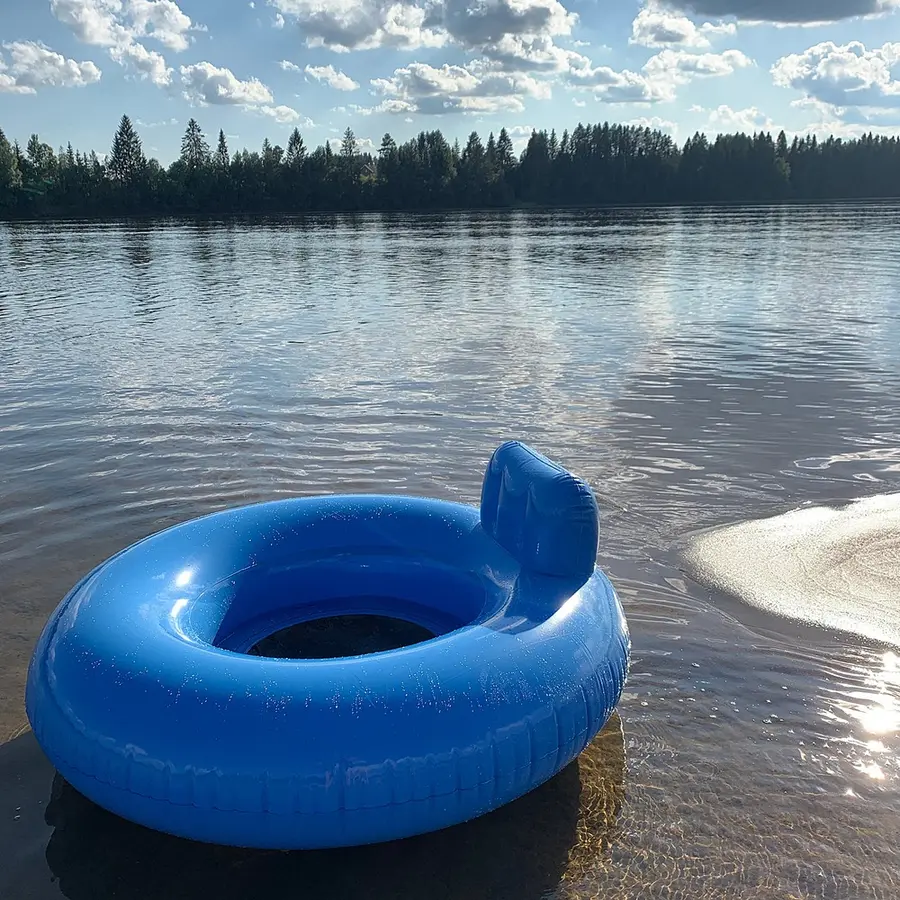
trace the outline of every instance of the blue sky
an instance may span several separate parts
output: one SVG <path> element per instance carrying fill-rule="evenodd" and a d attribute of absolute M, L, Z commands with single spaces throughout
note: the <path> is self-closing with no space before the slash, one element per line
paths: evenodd
<path fill-rule="evenodd" d="M 900 0 L 253 0 L 9 0 L 0 11 L 0 129 L 24 143 L 33 131 L 55 147 L 70 140 L 77 149 L 106 152 L 120 116 L 126 111 L 136 123 L 148 153 L 167 163 L 177 156 L 186 120 L 194 116 L 212 140 L 222 127 L 232 148 L 258 148 L 265 136 L 283 145 L 294 125 L 310 147 L 335 139 L 350 125 L 365 146 L 376 147 L 387 130 L 400 141 L 423 129 L 440 128 L 451 139 L 508 127 L 520 147 L 532 127 L 562 129 L 603 120 L 657 125 L 682 141 L 693 133 L 766 129 L 852 136 L 868 131 L 900 134 Z"/>

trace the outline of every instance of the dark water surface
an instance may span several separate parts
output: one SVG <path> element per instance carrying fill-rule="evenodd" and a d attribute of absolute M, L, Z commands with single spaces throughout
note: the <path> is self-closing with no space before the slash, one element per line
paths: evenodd
<path fill-rule="evenodd" d="M 900 480 L 900 207 L 842 207 L 312 218 L 242 224 L 0 224 L 0 742 L 0 898 L 429 897 L 895 898 L 900 895 L 900 656 L 862 627 L 866 602 L 834 558 L 829 602 L 842 604 L 842 633 L 797 623 L 774 578 L 768 604 L 744 604 L 694 580 L 681 550 L 698 530 L 815 506 L 899 493 Z M 635 658 L 619 716 L 579 761 L 531 796 L 473 824 L 385 847 L 307 854 L 244 853 L 189 844 L 130 826 L 93 807 L 55 778 L 25 726 L 22 697 L 28 657 L 47 616 L 75 579 L 103 558 L 151 531 L 227 506 L 283 496 L 348 491 L 404 491 L 476 503 L 484 466 L 495 444 L 512 437 L 526 440 L 591 481 L 603 508 L 600 561 L 621 593 L 632 631 Z M 900 574 L 880 568 L 882 609 L 900 609 Z"/>

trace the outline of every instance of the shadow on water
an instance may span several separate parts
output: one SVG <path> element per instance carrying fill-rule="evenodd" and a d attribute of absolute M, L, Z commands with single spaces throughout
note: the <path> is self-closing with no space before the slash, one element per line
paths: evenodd
<path fill-rule="evenodd" d="M 279 896 L 346 898 L 419 898 L 457 900 L 512 898 L 535 900 L 560 892 L 599 864 L 599 857 L 614 838 L 616 821 L 625 796 L 625 752 L 622 722 L 616 714 L 579 759 L 537 790 L 489 815 L 440 832 L 380 845 L 334 850 L 295 852 L 242 850 L 182 840 L 134 825 L 95 806 L 53 771 L 30 732 L 0 747 L 0 781 L 5 795 L 0 807 L 12 802 L 15 813 L 0 815 L 0 842 L 12 859 L 12 874 L 0 876 L 0 896 L 40 899 L 62 896 L 72 900 L 225 898 Z M 44 801 L 51 782 L 49 804 Z"/>

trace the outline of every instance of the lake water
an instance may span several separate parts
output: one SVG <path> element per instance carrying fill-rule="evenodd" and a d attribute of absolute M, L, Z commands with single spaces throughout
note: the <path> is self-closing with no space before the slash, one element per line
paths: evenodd
<path fill-rule="evenodd" d="M 892 898 L 900 895 L 900 614 L 897 514 L 900 488 L 900 206 L 333 217 L 229 223 L 0 224 L 0 742 L 0 896 L 14 898 L 273 896 L 310 884 L 311 897 L 487 897 Z M 88 804 L 56 780 L 26 731 L 22 697 L 27 660 L 46 617 L 76 578 L 105 557 L 152 530 L 227 506 L 291 495 L 357 491 L 417 493 L 476 503 L 485 462 L 497 443 L 522 438 L 590 481 L 603 507 L 599 562 L 619 589 L 633 633 L 634 665 L 617 718 L 580 760 L 544 788 L 492 816 L 447 832 L 383 847 L 310 854 L 253 854 L 192 845 L 126 825 Z M 799 509 L 830 523 L 824 528 L 790 518 Z M 715 530 L 787 513 L 786 519 Z"/>

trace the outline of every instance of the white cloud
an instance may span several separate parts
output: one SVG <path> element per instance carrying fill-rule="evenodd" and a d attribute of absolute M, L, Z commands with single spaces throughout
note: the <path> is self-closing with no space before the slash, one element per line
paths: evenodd
<path fill-rule="evenodd" d="M 490 2 L 473 3 L 468 0 L 443 0 L 443 25 L 454 39 L 464 47 L 480 49 L 498 42 L 507 36 L 560 36 L 570 34 L 578 20 L 577 16 L 571 13 L 557 0 L 494 0 Z"/>
<path fill-rule="evenodd" d="M 2 64 L 0 64 L 0 93 L 32 94 L 35 93 L 34 89 L 18 85 L 14 77 L 4 74 Z"/>
<path fill-rule="evenodd" d="M 586 106 L 586 101 L 577 98 L 573 98 L 573 103 L 576 107 L 583 108 Z"/>
<path fill-rule="evenodd" d="M 175 51 L 182 51 L 187 49 L 189 45 L 188 34 L 192 28 L 192 21 L 173 0 L 129 0 L 126 7 L 132 23 L 134 36 L 149 36 Z"/>
<path fill-rule="evenodd" d="M 357 153 L 372 153 L 377 152 L 377 147 L 371 139 L 356 137 Z M 327 141 L 334 152 L 339 152 L 343 142 L 343 137 L 339 138 L 332 138 Z"/>
<path fill-rule="evenodd" d="M 497 71 L 484 62 L 474 61 L 465 66 L 447 65 L 436 67 L 417 62 L 396 70 L 390 79 L 375 79 L 371 82 L 376 91 L 389 98 L 376 109 L 388 112 L 419 112 L 423 114 L 442 114 L 456 112 L 472 113 L 521 112 L 524 108 L 524 98 L 550 99 L 551 91 L 548 83 L 523 74 Z"/>
<path fill-rule="evenodd" d="M 670 6 L 697 14 L 718 17 L 732 16 L 745 22 L 770 22 L 790 24 L 806 24 L 831 22 L 863 16 L 879 15 L 900 7 L 900 0 L 666 0 Z"/>
<path fill-rule="evenodd" d="M 589 64 L 573 68 L 566 75 L 567 80 L 574 86 L 589 89 L 601 99 L 610 103 L 651 103 L 674 98 L 674 92 L 665 94 L 645 76 L 628 70 L 617 71 L 607 66 L 593 67 Z"/>
<path fill-rule="evenodd" d="M 894 69 L 900 66 L 900 43 L 886 43 L 880 48 L 869 50 L 862 43 L 854 41 L 840 46 L 828 41 L 816 45 L 801 53 L 784 56 L 774 64 L 771 71 L 776 85 L 802 90 L 806 98 L 827 104 L 834 108 L 887 109 L 900 108 L 900 80 L 894 78 Z"/>
<path fill-rule="evenodd" d="M 752 66 L 754 62 L 739 50 L 727 50 L 721 53 L 690 53 L 686 51 L 665 49 L 648 60 L 643 69 L 651 78 L 663 80 L 673 80 L 679 83 L 685 83 L 695 77 L 719 77 L 732 74 L 736 69 Z"/>
<path fill-rule="evenodd" d="M 274 106 L 270 105 L 255 107 L 255 111 L 263 115 L 271 118 L 281 124 L 298 123 L 305 127 L 312 127 L 315 123 L 303 116 L 293 108 L 283 105 Z"/>
<path fill-rule="evenodd" d="M 309 47 L 326 47 L 339 52 L 383 47 L 413 49 L 453 46 L 475 56 L 474 61 L 439 67 L 417 61 L 395 71 L 393 77 L 374 79 L 373 86 L 386 98 L 369 111 L 408 114 L 415 111 L 431 114 L 458 112 L 486 114 L 521 111 L 526 97 L 549 98 L 551 79 L 577 71 L 583 81 L 587 72 L 599 78 L 602 73 L 592 68 L 592 62 L 573 49 L 558 45 L 560 39 L 570 40 L 579 17 L 557 0 L 347 0 L 267 0 L 279 13 L 299 24 Z M 658 99 L 639 76 L 622 74 L 604 91 L 610 99 L 619 93 L 623 99 Z M 325 67 L 310 67 L 323 69 L 323 81 L 337 88 L 339 73 L 324 75 Z M 634 76 L 641 83 L 636 86 L 630 82 Z M 353 81 L 343 82 L 348 90 Z"/>
<path fill-rule="evenodd" d="M 724 77 L 733 74 L 737 69 L 753 66 L 753 61 L 739 50 L 727 50 L 721 53 L 704 53 L 696 54 L 681 50 L 665 49 L 649 59 L 642 69 L 656 93 L 667 99 L 674 99 L 677 86 L 686 84 L 696 78 Z"/>
<path fill-rule="evenodd" d="M 721 53 L 692 53 L 682 50 L 666 49 L 650 58 L 639 73 L 628 70 L 617 71 L 607 66 L 592 67 L 584 57 L 578 65 L 573 65 L 565 77 L 570 85 L 591 90 L 599 99 L 609 103 L 652 103 L 675 100 L 678 86 L 686 84 L 696 78 L 728 76 L 737 69 L 753 65 L 753 61 L 739 50 L 728 50 Z"/>
<path fill-rule="evenodd" d="M 189 32 L 203 29 L 185 14 L 174 0 L 50 0 L 51 13 L 62 23 L 68 26 L 79 41 L 92 45 L 106 48 L 113 61 L 138 73 L 140 77 L 148 79 L 158 86 L 167 86 L 171 81 L 172 72 L 159 52 L 148 50 L 138 39 L 152 39 L 177 52 L 187 49 L 190 43 Z"/>
<path fill-rule="evenodd" d="M 416 103 L 408 100 L 393 98 L 389 98 L 382 101 L 374 107 L 368 107 L 354 106 L 350 109 L 355 113 L 360 115 L 367 116 L 378 113 L 395 114 L 411 113 L 418 111 Z"/>
<path fill-rule="evenodd" d="M 319 82 L 341 91 L 353 91 L 358 89 L 360 84 L 344 73 L 335 69 L 332 65 L 322 66 L 313 66 L 307 65 L 304 70 L 305 74 Z"/>
<path fill-rule="evenodd" d="M 324 66 L 307 66 L 303 68 L 287 60 L 281 60 L 278 65 L 282 70 L 304 74 L 335 89 L 343 91 L 355 91 L 361 86 L 346 74 L 330 65 Z"/>
<path fill-rule="evenodd" d="M 517 155 L 521 155 L 529 143 L 532 134 L 535 129 L 534 126 L 529 126 L 515 125 L 506 129 L 512 141 L 514 150 Z"/>
<path fill-rule="evenodd" d="M 615 103 L 649 103 L 673 100 L 678 86 L 695 78 L 724 76 L 751 62 L 740 50 L 697 54 L 672 49 L 667 45 L 706 47 L 712 35 L 733 34 L 734 24 L 695 24 L 687 17 L 665 12 L 653 1 L 636 20 L 635 31 L 640 41 L 666 47 L 637 72 L 594 65 L 588 58 L 557 43 L 558 38 L 570 36 L 578 18 L 557 0 L 418 0 L 268 0 L 282 13 L 300 22 L 310 46 L 326 46 L 338 51 L 386 46 L 413 48 L 449 43 L 480 55 L 469 63 L 438 67 L 418 61 L 397 69 L 391 77 L 373 79 L 372 85 L 385 99 L 369 111 L 407 114 L 416 110 L 425 114 L 519 112 L 527 98 L 549 99 L 552 79 L 559 77 L 571 86 L 591 90 L 599 99 Z M 332 66 L 307 66 L 305 74 L 341 90 L 355 89 L 357 83 Z M 281 67 L 299 72 L 298 66 L 284 62 Z"/>
<path fill-rule="evenodd" d="M 673 137 L 677 135 L 678 127 L 677 123 L 654 116 L 655 117 L 638 117 L 625 121 L 623 124 L 635 127 L 639 127 L 666 132 L 672 135 Z"/>
<path fill-rule="evenodd" d="M 506 35 L 499 40 L 482 48 L 485 57 L 489 59 L 498 67 L 508 71 L 543 72 L 549 73 L 564 72 L 570 68 L 586 62 L 586 58 L 574 51 L 562 48 L 555 43 L 552 36 L 544 35 Z"/>
<path fill-rule="evenodd" d="M 106 47 L 123 46 L 136 38 L 149 37 L 176 51 L 186 50 L 189 44 L 188 32 L 202 29 L 185 14 L 174 0 L 50 0 L 51 11 L 58 20 L 70 27 L 78 40 L 93 45 Z"/>
<path fill-rule="evenodd" d="M 577 15 L 571 13 L 557 0 L 494 0 L 474 5 L 467 0 L 443 0 L 443 23 L 452 41 L 467 50 L 477 52 L 508 71 L 539 72 L 564 72 L 575 62 L 582 58 L 577 52 L 558 46 L 556 39 L 569 37 L 578 21 Z"/>
<path fill-rule="evenodd" d="M 135 124 L 146 129 L 151 129 L 159 127 L 174 126 L 178 124 L 178 120 L 175 117 L 165 120 L 153 122 L 153 121 L 148 122 L 139 118 L 135 120 Z"/>
<path fill-rule="evenodd" d="M 248 106 L 269 105 L 273 103 L 273 97 L 270 90 L 258 79 L 252 78 L 245 81 L 239 80 L 229 69 L 216 67 L 207 61 L 180 68 L 181 80 L 185 87 L 184 96 L 191 103 L 203 106 L 210 105 L 227 105 Z"/>
<path fill-rule="evenodd" d="M 651 3 L 640 11 L 632 25 L 632 34 L 629 43 L 650 47 L 665 47 L 675 45 L 702 48 L 709 48 L 711 36 L 732 35 L 736 33 L 736 26 L 732 23 L 704 23 L 698 27 L 692 20 L 683 15 Z"/>
<path fill-rule="evenodd" d="M 743 109 L 734 109 L 727 105 L 721 105 L 709 113 L 709 130 L 714 130 L 721 133 L 734 133 L 741 132 L 751 134 L 761 131 L 770 132 L 779 130 L 771 118 L 756 107 L 750 107 Z"/>
<path fill-rule="evenodd" d="M 129 66 L 138 72 L 140 79 L 148 79 L 154 84 L 160 87 L 168 86 L 172 80 L 172 70 L 166 63 L 162 55 L 155 51 L 150 51 L 137 41 L 109 48 L 109 55 L 116 62 L 124 66 Z"/>
<path fill-rule="evenodd" d="M 338 51 L 373 48 L 382 46 L 411 49 L 442 46 L 447 36 L 427 23 L 429 11 L 413 3 L 394 0 L 269 0 L 278 12 L 297 21 L 301 26 L 309 47 L 326 47 Z"/>
<path fill-rule="evenodd" d="M 122 9 L 122 0 L 51 0 L 50 5 L 53 15 L 62 23 L 68 26 L 79 41 L 96 46 L 111 47 L 128 43 L 131 38 L 130 31 L 118 20 Z"/>
<path fill-rule="evenodd" d="M 101 70 L 91 61 L 79 62 L 65 57 L 41 43 L 29 41 L 5 42 L 2 47 L 9 55 L 9 65 L 0 58 L 0 92 L 26 94 L 32 94 L 42 87 L 81 87 L 98 82 L 101 77 Z"/>
<path fill-rule="evenodd" d="M 451 43 L 494 60 L 504 60 L 513 68 L 565 68 L 558 60 L 565 52 L 553 45 L 554 37 L 570 35 L 578 19 L 558 0 L 484 0 L 474 3 L 469 0 L 269 0 L 271 5 L 300 24 L 310 47 L 326 47 L 338 51 L 387 47 L 406 49 L 438 47 Z"/>
<path fill-rule="evenodd" d="M 285 28 L 285 19 L 281 13 L 276 13 L 273 24 L 273 27 L 279 30 Z"/>
<path fill-rule="evenodd" d="M 837 107 L 809 98 L 792 101 L 791 107 L 810 110 L 814 115 L 813 122 L 804 128 L 803 132 L 811 132 L 823 137 L 832 136 L 846 138 L 857 138 L 868 133 L 896 136 L 900 122 L 900 111 L 895 109 L 883 110 L 867 110 Z"/>

